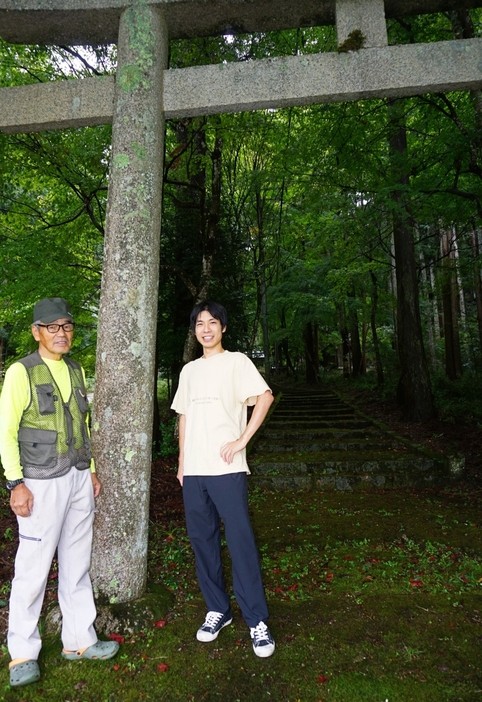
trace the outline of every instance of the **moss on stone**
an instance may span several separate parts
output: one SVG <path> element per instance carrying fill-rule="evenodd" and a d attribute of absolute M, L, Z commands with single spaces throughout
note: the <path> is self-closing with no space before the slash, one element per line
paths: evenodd
<path fill-rule="evenodd" d="M 361 30 L 356 29 L 349 33 L 347 39 L 343 43 L 339 45 L 337 51 L 341 53 L 360 50 L 365 45 L 366 39 Z"/>

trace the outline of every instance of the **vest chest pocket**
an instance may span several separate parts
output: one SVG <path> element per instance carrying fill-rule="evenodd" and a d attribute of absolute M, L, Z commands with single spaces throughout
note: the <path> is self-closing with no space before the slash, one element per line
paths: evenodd
<path fill-rule="evenodd" d="M 45 430 L 28 427 L 19 427 L 18 439 L 20 450 L 20 461 L 24 469 L 30 466 L 49 468 L 55 465 L 56 461 L 56 449 L 57 431 L 53 430 Z"/>
<path fill-rule="evenodd" d="M 57 397 L 54 393 L 54 386 L 51 384 L 40 384 L 35 386 L 37 394 L 37 398 L 39 407 L 39 413 L 42 415 L 55 414 L 55 401 Z"/>

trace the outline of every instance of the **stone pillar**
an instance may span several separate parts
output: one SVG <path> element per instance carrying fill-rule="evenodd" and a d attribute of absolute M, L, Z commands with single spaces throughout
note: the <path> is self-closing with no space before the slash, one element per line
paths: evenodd
<path fill-rule="evenodd" d="M 164 126 L 162 91 L 163 72 L 167 64 L 168 39 L 166 23 L 159 9 L 148 5 L 145 0 L 136 0 L 123 14 L 120 23 L 105 243 L 98 330 L 97 360 L 92 435 L 95 461 L 103 489 L 98 499 L 91 573 L 98 602 L 127 602 L 143 594 L 146 584 L 149 495 L 152 436 L 155 348 L 159 268 Z"/>
<path fill-rule="evenodd" d="M 384 0 L 336 0 L 336 20 L 338 43 L 339 47 L 348 39 L 350 34 L 356 30 L 360 30 L 364 38 L 363 48 L 380 47 L 386 46 L 388 42 L 385 15 Z"/>

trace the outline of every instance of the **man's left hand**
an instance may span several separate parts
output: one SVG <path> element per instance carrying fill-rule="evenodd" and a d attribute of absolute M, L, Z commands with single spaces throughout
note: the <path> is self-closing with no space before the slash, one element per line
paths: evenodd
<path fill-rule="evenodd" d="M 233 462 L 235 454 L 242 450 L 246 447 L 246 443 L 243 438 L 238 439 L 238 440 L 224 444 L 221 448 L 220 454 L 224 461 L 229 464 Z"/>
<path fill-rule="evenodd" d="M 91 473 L 91 476 L 94 494 L 94 498 L 95 498 L 99 495 L 101 488 L 101 483 L 98 478 L 96 474 L 97 473 Z"/>

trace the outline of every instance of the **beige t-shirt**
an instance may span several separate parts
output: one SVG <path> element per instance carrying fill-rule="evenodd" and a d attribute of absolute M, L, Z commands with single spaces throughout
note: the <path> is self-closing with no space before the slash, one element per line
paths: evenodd
<path fill-rule="evenodd" d="M 177 413 L 186 416 L 186 425 L 184 455 L 184 476 L 217 475 L 241 472 L 249 472 L 245 450 L 236 453 L 231 464 L 226 463 L 220 456 L 221 445 L 239 439 L 245 429 L 247 420 L 247 406 L 256 404 L 257 397 L 270 389 L 252 362 L 243 353 L 225 351 L 205 359 L 201 358 L 189 363 L 182 369 L 178 389 L 171 406 Z"/>

